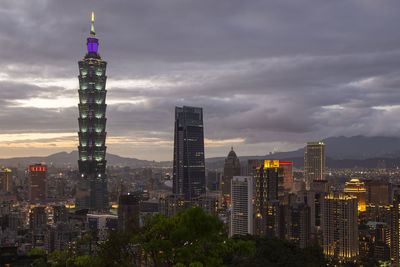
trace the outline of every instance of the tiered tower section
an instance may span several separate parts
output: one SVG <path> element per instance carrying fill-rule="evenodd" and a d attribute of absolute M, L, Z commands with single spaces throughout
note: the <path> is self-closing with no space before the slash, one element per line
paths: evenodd
<path fill-rule="evenodd" d="M 106 82 L 106 68 L 107 62 L 103 61 L 98 52 L 99 40 L 95 38 L 94 23 L 94 16 L 92 12 L 92 20 L 90 36 L 87 40 L 87 53 L 83 60 L 79 61 L 79 101 L 79 144 L 78 148 L 79 152 L 79 158 L 78 162 L 81 182 L 78 187 L 76 207 L 80 209 L 87 208 L 91 210 L 106 210 L 108 207 L 107 178 L 105 173 L 106 167 L 106 159 L 105 161 L 106 149 L 105 143 L 106 137 L 106 106 L 105 102 L 106 96 L 106 92 L 105 88 Z"/>

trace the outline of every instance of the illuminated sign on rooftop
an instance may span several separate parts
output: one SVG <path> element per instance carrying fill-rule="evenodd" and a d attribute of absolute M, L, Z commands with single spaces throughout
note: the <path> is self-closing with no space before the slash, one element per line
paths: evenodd
<path fill-rule="evenodd" d="M 280 161 L 278 160 L 265 160 L 264 163 L 264 168 L 272 168 L 279 167 Z"/>

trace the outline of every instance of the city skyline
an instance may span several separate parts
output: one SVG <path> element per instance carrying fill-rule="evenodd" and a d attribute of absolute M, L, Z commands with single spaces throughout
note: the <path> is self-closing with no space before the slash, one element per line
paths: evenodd
<path fill-rule="evenodd" d="M 176 1 L 149 1 L 145 3 L 123 1 L 119 4 L 69 1 L 65 3 L 50 1 L 16 3 L 4 0 L 0 6 L 4 27 L 0 30 L 1 66 L 0 81 L 3 111 L 0 122 L 3 126 L 0 136 L 0 151 L 4 157 L 46 155 L 56 152 L 76 150 L 78 140 L 76 135 L 77 97 L 76 61 L 83 45 L 81 40 L 86 37 L 89 15 L 94 6 L 101 37 L 103 50 L 111 64 L 108 69 L 111 78 L 107 81 L 109 106 L 108 145 L 109 153 L 149 160 L 171 160 L 173 155 L 173 134 L 174 106 L 190 105 L 204 107 L 206 157 L 225 155 L 232 145 L 239 155 L 264 155 L 273 150 L 287 151 L 302 147 L 305 142 L 337 135 L 378 135 L 399 136 L 399 126 L 390 122 L 400 114 L 398 89 L 399 34 L 395 26 L 400 4 L 395 2 L 378 3 L 371 1 L 323 4 L 312 0 L 299 3 L 242 3 L 238 1 L 215 3 L 209 1 L 180 3 Z"/>
<path fill-rule="evenodd" d="M 127 1 L 60 1 L 42 0 L 37 2 L 4 0 L 0 5 L 0 20 L 13 26 L 0 27 L 0 83 L 2 104 L 0 142 L 0 262 L 15 266 L 268 266 L 400 266 L 400 127 L 396 123 L 400 110 L 400 67 L 400 38 L 394 28 L 400 5 L 395 2 L 380 4 L 372 0 L 322 3 L 315 0 L 268 2 L 169 0 Z M 89 8 L 87 24 L 82 18 Z"/>

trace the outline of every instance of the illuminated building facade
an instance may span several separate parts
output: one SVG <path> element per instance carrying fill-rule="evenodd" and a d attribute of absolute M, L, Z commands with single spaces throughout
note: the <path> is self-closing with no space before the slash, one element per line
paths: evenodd
<path fill-rule="evenodd" d="M 304 171 L 305 175 L 306 189 L 309 190 L 311 185 L 311 182 L 315 180 L 325 180 L 325 144 L 322 142 L 309 142 L 306 149 L 304 159 Z"/>
<path fill-rule="evenodd" d="M 190 207 L 191 203 L 188 201 L 184 201 L 183 196 L 181 195 L 172 194 L 161 198 L 159 200 L 160 213 L 165 215 L 169 217 L 174 215 L 179 212 L 189 207 Z"/>
<path fill-rule="evenodd" d="M 234 176 L 240 176 L 241 172 L 241 168 L 239 160 L 236 154 L 232 148 L 227 157 L 225 160 L 224 167 L 224 172 L 221 186 L 222 188 L 222 195 L 225 201 L 229 201 L 231 189 L 231 181 Z"/>
<path fill-rule="evenodd" d="M 257 168 L 259 168 L 264 163 L 265 159 L 249 159 L 247 163 L 247 176 L 249 176 L 253 177 L 254 181 L 256 180 L 257 172 Z"/>
<path fill-rule="evenodd" d="M 10 192 L 11 189 L 10 178 L 12 172 L 10 169 L 6 168 L 2 168 L 1 170 L 0 168 L 0 192 Z"/>
<path fill-rule="evenodd" d="M 280 230 L 281 222 L 283 218 L 283 213 L 279 201 L 283 196 L 284 192 L 283 187 L 283 168 L 280 167 L 279 160 L 264 160 L 262 164 L 257 167 L 255 203 L 255 233 L 260 236 L 274 236 L 279 237 L 281 232 Z"/>
<path fill-rule="evenodd" d="M 286 191 L 290 191 L 293 187 L 293 162 L 287 161 L 280 161 L 279 159 L 279 165 L 283 170 L 283 189 Z M 257 168 L 264 163 L 266 159 L 250 159 L 248 160 L 247 171 L 247 176 L 249 176 L 253 177 L 253 180 L 256 181 L 257 172 Z"/>
<path fill-rule="evenodd" d="M 400 195 L 396 193 L 393 200 L 393 204 L 391 210 L 391 232 L 390 253 L 392 265 L 397 267 L 400 266 Z"/>
<path fill-rule="evenodd" d="M 284 177 L 283 182 L 283 186 L 285 191 L 289 191 L 292 189 L 293 185 L 293 162 L 287 161 L 279 161 L 280 167 L 284 168 L 283 169 L 283 175 Z"/>
<path fill-rule="evenodd" d="M 366 210 L 366 198 L 367 194 L 366 191 L 365 182 L 358 179 L 351 179 L 351 180 L 345 183 L 345 185 L 344 192 L 350 195 L 356 196 L 358 201 L 358 212 L 365 212 Z"/>
<path fill-rule="evenodd" d="M 271 200 L 279 200 L 283 196 L 284 190 L 283 184 L 284 178 L 284 174 L 283 169 L 280 165 L 279 160 L 264 160 L 263 164 L 257 167 L 256 186 L 257 191 L 256 193 L 257 201 L 259 200 L 263 202 Z"/>
<path fill-rule="evenodd" d="M 173 193 L 176 195 L 182 195 L 185 201 L 190 201 L 204 194 L 206 185 L 205 178 L 204 140 L 203 123 L 203 113 L 202 108 L 184 106 L 175 108 L 175 120 L 174 143 L 173 179 Z"/>
<path fill-rule="evenodd" d="M 392 205 L 379 205 L 370 203 L 366 205 L 366 220 L 368 221 L 381 222 L 388 223 L 390 226 L 391 217 L 391 213 Z"/>
<path fill-rule="evenodd" d="M 373 257 L 381 261 L 390 262 L 390 228 L 386 223 L 380 222 L 368 222 L 367 225 L 369 229 L 369 232 L 372 238 L 372 245 L 370 249 L 372 252 Z"/>
<path fill-rule="evenodd" d="M 242 235 L 253 234 L 253 206 L 252 202 L 253 188 L 253 181 L 252 177 L 248 176 L 234 176 L 231 181 L 231 194 L 232 203 L 230 225 L 230 236 L 238 235 Z"/>
<path fill-rule="evenodd" d="M 218 208 L 220 204 L 219 201 L 219 194 L 214 192 L 208 192 L 207 194 L 203 194 L 203 195 L 197 198 L 192 199 L 190 205 L 198 206 L 202 208 L 204 212 L 208 214 L 217 216 L 219 214 L 218 212 Z"/>
<path fill-rule="evenodd" d="M 45 207 L 39 206 L 38 207 L 34 207 L 31 211 L 30 209 L 29 218 L 29 224 L 30 230 L 36 231 L 40 229 L 42 229 L 46 227 L 47 219 L 47 215 L 45 211 Z"/>
<path fill-rule="evenodd" d="M 311 182 L 311 187 L 309 192 L 310 192 L 312 197 L 310 200 L 309 205 L 311 208 L 311 213 L 312 231 L 317 233 L 320 229 L 321 225 L 322 211 L 322 207 L 325 195 L 329 192 L 328 182 L 325 180 L 315 180 Z"/>
<path fill-rule="evenodd" d="M 253 177 L 253 197 L 255 197 L 256 190 L 257 172 L 257 168 L 264 164 L 265 159 L 248 159 L 246 168 L 247 176 Z"/>
<path fill-rule="evenodd" d="M 106 148 L 105 144 L 106 138 L 106 106 L 105 101 L 107 92 L 105 88 L 106 82 L 106 62 L 102 60 L 98 52 L 98 48 L 99 40 L 95 37 L 94 24 L 94 16 L 92 12 L 92 19 L 90 36 L 87 40 L 87 53 L 83 60 L 79 61 L 79 111 L 79 144 L 78 148 L 79 152 L 79 159 L 78 161 L 80 177 L 80 182 L 77 189 L 76 203 L 77 209 L 104 210 L 108 210 L 108 205 L 107 178 L 105 173 L 106 169 Z"/>
<path fill-rule="evenodd" d="M 47 168 L 45 165 L 39 164 L 29 165 L 29 200 L 32 201 L 38 201 L 47 199 L 47 185 L 48 187 L 47 178 Z"/>
<path fill-rule="evenodd" d="M 335 258 L 342 262 L 355 262 L 358 258 L 359 252 L 358 229 L 358 212 L 357 197 L 340 193 L 341 194 L 337 194 L 332 193 L 324 197 L 323 206 L 322 226 L 323 234 L 323 249 L 324 255 L 328 258 Z"/>
<path fill-rule="evenodd" d="M 61 222 L 66 222 L 68 218 L 68 211 L 66 207 L 67 206 L 61 205 L 63 206 L 53 206 L 53 221 L 54 223 Z"/>

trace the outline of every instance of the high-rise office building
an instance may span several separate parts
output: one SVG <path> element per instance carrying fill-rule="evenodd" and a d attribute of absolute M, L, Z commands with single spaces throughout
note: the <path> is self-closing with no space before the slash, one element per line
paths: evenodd
<path fill-rule="evenodd" d="M 283 170 L 283 187 L 285 191 L 289 191 L 292 189 L 293 185 L 293 163 L 289 161 L 280 161 L 279 159 L 279 165 Z M 263 165 L 266 160 L 267 159 L 249 159 L 247 165 L 247 176 L 249 176 L 253 177 L 253 182 L 257 181 L 256 180 L 257 172 L 257 168 L 262 165 Z M 272 160 L 267 160 L 270 161 Z"/>
<path fill-rule="evenodd" d="M 311 232 L 315 234 L 320 233 L 321 229 L 322 211 L 322 207 L 325 195 L 329 193 L 329 186 L 328 181 L 324 180 L 313 180 L 310 186 L 310 190 L 305 190 L 305 188 L 297 192 L 298 201 L 305 203 L 310 207 L 310 214 Z"/>
<path fill-rule="evenodd" d="M 225 160 L 224 167 L 224 172 L 222 181 L 221 185 L 222 189 L 222 194 L 224 201 L 229 201 L 231 189 L 231 181 L 234 176 L 240 176 L 241 172 L 241 168 L 239 160 L 237 156 L 232 147 L 232 148 L 227 157 Z"/>
<path fill-rule="evenodd" d="M 304 170 L 306 186 L 307 190 L 310 190 L 311 182 L 315 180 L 325 180 L 325 144 L 322 142 L 309 142 L 306 149 L 304 159 Z"/>
<path fill-rule="evenodd" d="M 288 240 L 296 244 L 302 248 L 309 246 L 310 240 L 311 227 L 310 218 L 310 207 L 303 203 L 294 203 L 289 206 L 288 210 L 287 229 Z"/>
<path fill-rule="evenodd" d="M 293 183 L 293 162 L 287 161 L 279 161 L 280 167 L 283 168 L 283 177 L 284 175 L 283 183 L 284 189 L 285 191 L 289 191 L 292 189 Z"/>
<path fill-rule="evenodd" d="M 253 209 L 252 198 L 253 184 L 252 177 L 248 176 L 234 176 L 231 181 L 231 201 L 232 206 L 231 210 L 230 229 L 230 236 L 238 235 L 242 235 L 253 234 Z"/>
<path fill-rule="evenodd" d="M 68 211 L 66 207 L 67 206 L 62 205 L 60 206 L 53 206 L 53 221 L 54 223 L 61 222 L 67 222 L 68 216 Z"/>
<path fill-rule="evenodd" d="M 271 200 L 279 200 L 283 195 L 284 191 L 283 184 L 284 178 L 283 173 L 283 169 L 280 165 L 279 160 L 264 160 L 263 164 L 262 164 L 257 168 L 256 183 L 256 201 L 259 201 L 263 202 Z"/>
<path fill-rule="evenodd" d="M 39 164 L 29 165 L 29 200 L 32 201 L 38 201 L 47 199 L 47 168 L 45 165 Z"/>
<path fill-rule="evenodd" d="M 255 183 L 256 180 L 257 170 L 262 164 L 263 166 L 265 159 L 249 159 L 247 163 L 247 176 L 249 176 L 253 177 Z"/>
<path fill-rule="evenodd" d="M 390 197 L 390 186 L 388 182 L 384 180 L 372 180 L 366 182 L 367 200 L 366 199 L 367 204 L 380 205 L 387 205 L 391 202 Z"/>
<path fill-rule="evenodd" d="M 185 201 L 189 201 L 200 196 L 206 192 L 205 188 L 206 184 L 205 179 L 204 141 L 203 122 L 203 115 L 202 108 L 184 106 L 175 108 L 175 120 L 174 143 L 173 179 L 173 193 L 176 195 L 182 195 Z"/>
<path fill-rule="evenodd" d="M 369 238 L 372 242 L 370 242 L 369 250 L 368 252 L 376 259 L 380 261 L 390 261 L 390 223 L 389 226 L 385 223 L 379 222 L 367 222 Z"/>
<path fill-rule="evenodd" d="M 370 203 L 371 204 L 367 204 L 365 217 L 366 221 L 381 222 L 387 223 L 389 226 L 391 222 L 392 206 L 393 205 L 382 205 Z"/>
<path fill-rule="evenodd" d="M 283 222 L 283 215 L 282 208 L 279 201 L 283 196 L 284 191 L 283 188 L 283 168 L 280 169 L 279 160 L 265 160 L 261 165 L 257 167 L 256 182 L 255 207 L 255 233 L 260 236 L 270 236 L 281 237 Z"/>
<path fill-rule="evenodd" d="M 256 233 L 257 235 L 281 239 L 284 239 L 285 231 L 285 219 L 284 214 L 285 206 L 281 204 L 279 200 L 269 200 L 264 207 L 264 213 L 261 218 L 257 217 L 261 214 L 257 212 L 255 221 Z"/>
<path fill-rule="evenodd" d="M 213 170 L 208 170 L 206 176 L 207 186 L 208 190 L 216 192 L 214 191 L 216 191 L 220 190 L 221 174 L 220 172 Z"/>
<path fill-rule="evenodd" d="M 39 207 L 35 207 L 30 211 L 29 216 L 29 225 L 31 230 L 36 231 L 40 229 L 44 229 L 46 227 L 47 219 L 47 215 L 45 211 L 45 207 L 37 206 Z"/>
<path fill-rule="evenodd" d="M 10 169 L 6 168 L 2 168 L 1 170 L 0 168 L 0 192 L 10 192 L 11 188 L 10 180 L 12 171 Z"/>
<path fill-rule="evenodd" d="M 87 53 L 83 60 L 79 61 L 79 112 L 79 144 L 78 148 L 79 152 L 79 158 L 78 163 L 79 167 L 80 179 L 77 189 L 76 202 L 77 209 L 104 210 L 108 210 L 108 199 L 106 169 L 106 148 L 105 144 L 106 138 L 106 106 L 105 101 L 107 92 L 105 88 L 106 80 L 106 62 L 102 60 L 98 52 L 99 40 L 95 37 L 94 22 L 94 16 L 92 12 L 92 18 L 90 36 L 87 40 Z"/>
<path fill-rule="evenodd" d="M 68 250 L 72 243 L 76 243 L 80 238 L 81 234 L 79 229 L 75 228 L 74 225 L 63 222 L 59 222 L 54 224 L 47 228 L 44 238 L 44 249 L 47 255 L 48 254 L 54 251 L 63 251 Z"/>
<path fill-rule="evenodd" d="M 130 230 L 136 230 L 139 226 L 139 221 L 141 196 L 142 196 L 141 192 L 132 192 L 134 193 L 129 193 L 125 195 L 120 195 L 119 199 L 118 208 L 118 227 L 119 231 L 126 232 Z"/>
<path fill-rule="evenodd" d="M 264 164 L 265 159 L 248 159 L 246 168 L 246 172 L 245 172 L 247 176 L 253 177 L 253 196 L 254 198 L 257 191 L 256 189 L 257 173 L 257 168 Z"/>
<path fill-rule="evenodd" d="M 367 195 L 366 191 L 365 182 L 354 178 L 349 181 L 345 183 L 345 185 L 344 192 L 350 195 L 356 196 L 358 200 L 358 211 L 361 212 L 365 212 L 366 210 L 366 199 Z"/>
<path fill-rule="evenodd" d="M 391 208 L 391 232 L 390 237 L 391 235 L 390 244 L 390 253 L 392 265 L 393 266 L 399 267 L 400 265 L 400 194 L 396 193 L 393 200 L 393 204 Z"/>
<path fill-rule="evenodd" d="M 323 249 L 324 255 L 328 258 L 334 258 L 344 262 L 353 262 L 357 260 L 359 253 L 358 226 L 358 212 L 357 197 L 344 194 L 336 194 L 332 193 L 325 196 L 323 203 L 322 229 L 323 231 Z"/>

